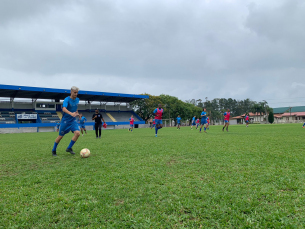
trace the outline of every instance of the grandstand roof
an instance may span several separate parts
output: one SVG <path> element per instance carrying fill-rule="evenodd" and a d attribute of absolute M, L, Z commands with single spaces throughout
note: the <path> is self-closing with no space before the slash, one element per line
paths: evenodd
<path fill-rule="evenodd" d="M 4 85 L 0 84 L 0 97 L 20 98 L 41 99 L 54 99 L 63 100 L 70 95 L 70 89 L 58 89 L 48 88 L 30 87 L 24 86 Z M 90 91 L 86 91 L 80 90 L 78 94 L 78 99 L 85 101 L 92 101 L 115 102 L 121 102 L 128 103 L 138 99 L 142 99 L 149 98 L 149 96 L 145 95 L 128 94 L 116 93 L 102 92 Z"/>
<path fill-rule="evenodd" d="M 290 112 L 290 107 L 282 107 L 278 108 L 273 108 L 273 112 L 274 114 L 278 114 L 288 112 Z M 294 106 L 296 107 L 291 107 L 291 112 L 305 112 L 305 106 Z"/>

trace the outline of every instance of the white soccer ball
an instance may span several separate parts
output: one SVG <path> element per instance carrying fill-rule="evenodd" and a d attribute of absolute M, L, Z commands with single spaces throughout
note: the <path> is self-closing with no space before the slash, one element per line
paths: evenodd
<path fill-rule="evenodd" d="M 90 155 L 90 150 L 86 148 L 82 149 L 80 152 L 80 156 L 83 158 L 88 158 Z"/>

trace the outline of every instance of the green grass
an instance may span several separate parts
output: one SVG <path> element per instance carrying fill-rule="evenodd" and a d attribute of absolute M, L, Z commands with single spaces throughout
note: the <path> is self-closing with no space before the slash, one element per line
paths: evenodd
<path fill-rule="evenodd" d="M 290 125 L 253 125 L 248 128 L 244 126 L 230 126 L 230 133 L 222 132 L 220 126 L 212 126 L 207 134 L 199 134 L 197 130 L 191 131 L 189 127 L 183 127 L 179 132 L 174 128 L 164 128 L 159 131 L 158 138 L 154 137 L 154 129 L 136 129 L 131 133 L 126 130 L 111 130 L 103 131 L 102 139 L 96 139 L 93 130 L 78 140 L 73 148 L 77 153 L 83 148 L 90 148 L 91 156 L 85 159 L 65 153 L 65 149 L 71 140 L 72 134 L 66 135 L 58 146 L 56 159 L 50 155 L 57 133 L 1 134 L 0 139 L 0 228 L 157 228 L 302 228 L 305 224 L 305 149 L 304 140 L 305 130 L 299 125 Z"/>

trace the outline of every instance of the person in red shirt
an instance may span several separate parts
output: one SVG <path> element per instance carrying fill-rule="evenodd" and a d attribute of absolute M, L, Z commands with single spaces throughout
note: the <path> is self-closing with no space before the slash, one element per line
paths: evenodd
<path fill-rule="evenodd" d="M 223 116 L 224 116 L 224 120 L 225 124 L 223 127 L 222 131 L 224 131 L 224 128 L 226 128 L 227 133 L 228 131 L 230 116 L 230 109 L 227 109 L 227 113 L 226 111 Z"/>
<path fill-rule="evenodd" d="M 153 113 L 155 116 L 155 120 L 156 124 L 155 129 L 155 137 L 157 137 L 158 128 L 159 129 L 163 128 L 162 127 L 162 119 L 163 111 L 161 103 L 160 105 L 159 103 L 158 108 L 155 109 Z"/>
<path fill-rule="evenodd" d="M 134 119 L 132 114 L 130 118 L 129 117 L 130 125 L 129 131 L 131 131 L 132 133 L 134 125 Z"/>
<path fill-rule="evenodd" d="M 246 115 L 245 117 L 246 127 L 248 127 L 249 121 L 249 115 Z"/>
<path fill-rule="evenodd" d="M 156 123 L 155 124 L 155 119 L 153 119 L 153 121 L 151 129 L 154 128 Z"/>

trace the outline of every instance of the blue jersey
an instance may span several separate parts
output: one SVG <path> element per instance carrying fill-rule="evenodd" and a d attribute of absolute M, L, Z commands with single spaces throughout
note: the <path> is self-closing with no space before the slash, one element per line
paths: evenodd
<path fill-rule="evenodd" d="M 57 123 L 56 126 L 57 129 L 59 129 L 60 125 L 60 123 Z"/>
<path fill-rule="evenodd" d="M 82 117 L 80 120 L 80 124 L 83 125 L 84 125 L 87 120 L 85 117 Z"/>
<path fill-rule="evenodd" d="M 193 117 L 192 120 L 192 122 L 195 122 L 195 117 Z"/>
<path fill-rule="evenodd" d="M 206 117 L 206 112 L 202 111 L 201 116 L 201 120 L 206 120 L 207 116 Z"/>
<path fill-rule="evenodd" d="M 76 112 L 78 108 L 79 98 L 77 98 L 74 100 L 69 97 L 71 96 L 64 98 L 63 107 L 64 107 L 69 111 L 73 113 L 74 112 Z M 66 121 L 67 122 L 71 122 L 76 121 L 76 118 L 64 112 L 63 113 L 62 122 Z"/>
<path fill-rule="evenodd" d="M 177 123 L 181 124 L 180 123 L 181 121 L 181 117 L 177 117 Z"/>

